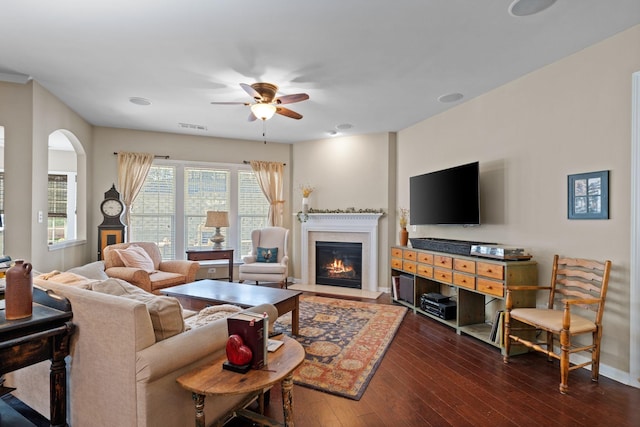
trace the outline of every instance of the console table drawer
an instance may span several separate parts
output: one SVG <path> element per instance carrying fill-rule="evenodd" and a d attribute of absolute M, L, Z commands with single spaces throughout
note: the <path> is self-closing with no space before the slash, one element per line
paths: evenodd
<path fill-rule="evenodd" d="M 442 256 L 437 254 L 434 258 L 434 264 L 441 267 L 445 268 L 452 269 L 453 265 L 453 261 L 452 257 Z"/>
<path fill-rule="evenodd" d="M 418 253 L 418 262 L 425 264 L 433 264 L 434 258 L 435 257 L 431 254 L 422 253 Z"/>
<path fill-rule="evenodd" d="M 455 258 L 457 259 L 454 259 L 454 269 L 460 271 L 472 274 L 476 274 L 476 262 L 468 260 L 460 259 Z"/>
<path fill-rule="evenodd" d="M 418 264 L 417 269 L 417 274 L 420 276 L 424 277 L 429 278 L 433 277 L 433 266 Z"/>
<path fill-rule="evenodd" d="M 504 278 L 504 267 L 500 265 L 492 264 L 493 263 L 477 262 L 477 275 L 503 280 Z"/>
<path fill-rule="evenodd" d="M 470 289 L 475 289 L 475 283 L 476 279 L 475 276 L 470 275 L 461 273 L 453 272 L 453 283 L 458 286 Z"/>
<path fill-rule="evenodd" d="M 403 250 L 403 258 L 408 260 L 415 261 L 417 260 L 417 251 Z"/>
<path fill-rule="evenodd" d="M 417 269 L 417 264 L 414 262 L 407 261 L 403 261 L 403 270 L 407 272 L 414 273 L 416 273 Z"/>
<path fill-rule="evenodd" d="M 439 268 L 435 268 L 434 271 L 434 279 L 436 279 L 442 282 L 449 283 L 453 283 L 453 275 L 452 271 L 448 270 L 444 270 Z"/>
<path fill-rule="evenodd" d="M 477 290 L 480 292 L 491 295 L 499 297 L 504 297 L 504 287 L 502 282 L 498 282 L 481 278 L 477 278 Z"/>
<path fill-rule="evenodd" d="M 393 258 L 391 260 L 391 267 L 395 269 L 402 269 L 402 267 L 403 263 L 401 259 Z"/>
<path fill-rule="evenodd" d="M 402 249 L 398 248 L 392 248 L 391 251 L 391 256 L 397 258 L 402 258 Z"/>

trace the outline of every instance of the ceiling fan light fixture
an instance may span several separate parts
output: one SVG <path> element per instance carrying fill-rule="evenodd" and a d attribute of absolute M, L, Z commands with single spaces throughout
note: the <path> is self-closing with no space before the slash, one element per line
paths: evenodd
<path fill-rule="evenodd" d="M 268 120 L 273 117 L 276 111 L 276 107 L 274 105 L 266 103 L 258 103 L 251 105 L 251 110 L 254 115 L 259 119 L 264 120 Z"/>

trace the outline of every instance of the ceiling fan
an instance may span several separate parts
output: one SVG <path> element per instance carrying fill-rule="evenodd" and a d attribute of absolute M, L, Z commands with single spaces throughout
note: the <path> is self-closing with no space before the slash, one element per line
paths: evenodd
<path fill-rule="evenodd" d="M 300 119 L 304 116 L 296 112 L 280 105 L 285 104 L 289 104 L 303 101 L 309 99 L 309 95 L 305 93 L 286 95 L 275 97 L 279 86 L 269 83 L 263 82 L 260 82 L 249 85 L 241 82 L 240 86 L 253 98 L 255 102 L 211 102 L 211 104 L 228 105 L 240 104 L 250 106 L 251 110 L 248 120 L 251 121 L 258 119 L 265 121 L 270 119 L 275 113 L 295 119 Z"/>

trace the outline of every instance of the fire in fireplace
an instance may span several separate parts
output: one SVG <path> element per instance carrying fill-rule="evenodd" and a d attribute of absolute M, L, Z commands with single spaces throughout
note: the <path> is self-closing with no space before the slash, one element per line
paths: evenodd
<path fill-rule="evenodd" d="M 361 289 L 362 285 L 362 243 L 338 242 L 316 241 L 316 284 L 338 286 Z"/>

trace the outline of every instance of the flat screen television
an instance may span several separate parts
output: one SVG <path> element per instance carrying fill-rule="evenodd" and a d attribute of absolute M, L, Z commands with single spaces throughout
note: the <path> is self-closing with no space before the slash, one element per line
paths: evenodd
<path fill-rule="evenodd" d="M 415 225 L 434 225 L 439 224 L 462 225 L 480 225 L 479 188 L 479 161 L 450 168 L 410 177 L 410 224 Z"/>

